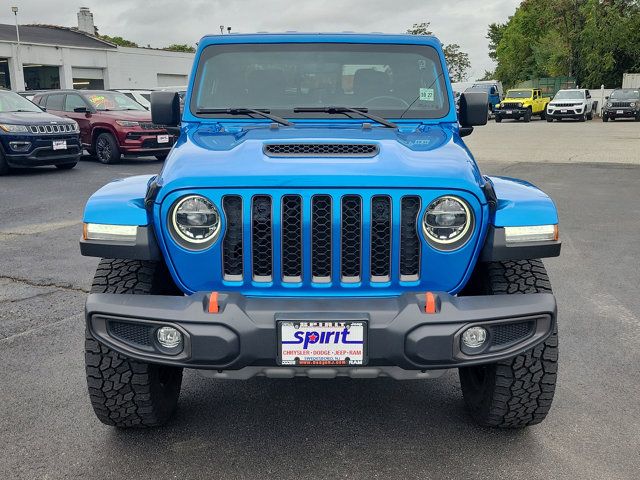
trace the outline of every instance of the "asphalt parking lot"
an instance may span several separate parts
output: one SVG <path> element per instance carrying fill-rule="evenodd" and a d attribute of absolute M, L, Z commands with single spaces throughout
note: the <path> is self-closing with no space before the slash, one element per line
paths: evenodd
<path fill-rule="evenodd" d="M 637 414 L 640 395 L 640 352 L 637 337 L 640 325 L 640 208 L 640 123 L 629 122 L 548 123 L 534 120 L 531 124 L 504 122 L 479 128 L 467 141 L 485 173 L 521 177 L 539 185 L 556 200 L 561 216 L 562 257 L 545 261 L 558 299 L 561 352 L 559 383 L 553 408 L 545 423 L 519 432 L 476 428 L 464 410 L 456 372 L 434 381 L 350 380 L 273 380 L 257 378 L 246 382 L 210 381 L 186 371 L 177 415 L 166 428 L 144 431 L 119 431 L 103 425 L 93 416 L 86 392 L 83 358 L 83 303 L 98 260 L 79 256 L 82 207 L 90 194 L 112 178 L 159 171 L 161 163 L 149 159 L 131 160 L 108 167 L 89 160 L 67 172 L 47 168 L 21 171 L 0 179 L 0 440 L 0 479 L 117 478 L 239 478 L 469 479 L 480 478 L 576 479 L 638 479 L 639 473 L 640 418 Z"/>

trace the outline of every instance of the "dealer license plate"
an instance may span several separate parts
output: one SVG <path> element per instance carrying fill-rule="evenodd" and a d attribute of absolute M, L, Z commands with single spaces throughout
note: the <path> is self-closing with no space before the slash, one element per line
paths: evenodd
<path fill-rule="evenodd" d="M 565 109 L 561 109 L 561 113 L 567 113 L 567 110 Z"/>
<path fill-rule="evenodd" d="M 341 366 L 364 365 L 366 361 L 366 322 L 362 321 L 301 322 L 297 321 L 279 321 L 278 325 L 279 331 L 279 350 L 278 363 L 282 365 L 311 366 Z"/>
<path fill-rule="evenodd" d="M 53 150 L 63 150 L 67 149 L 67 145 L 66 140 L 53 140 Z"/>
<path fill-rule="evenodd" d="M 513 112 L 512 110 L 507 110 L 506 113 L 507 115 L 511 115 Z"/>
<path fill-rule="evenodd" d="M 617 109 L 616 114 L 622 114 L 625 112 L 622 110 L 618 110 Z"/>
<path fill-rule="evenodd" d="M 162 143 L 169 143 L 169 135 L 158 135 L 157 137 L 157 141 L 159 144 Z"/>

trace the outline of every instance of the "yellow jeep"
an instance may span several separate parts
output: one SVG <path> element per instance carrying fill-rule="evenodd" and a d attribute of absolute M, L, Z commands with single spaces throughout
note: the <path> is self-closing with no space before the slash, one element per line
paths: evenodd
<path fill-rule="evenodd" d="M 545 119 L 546 108 L 551 99 L 548 97 L 543 97 L 540 89 L 513 89 L 507 91 L 506 96 L 495 109 L 495 119 L 499 124 L 503 118 L 512 118 L 517 120 L 522 119 L 526 122 L 530 122 L 532 115 L 539 115 L 541 119 Z"/>

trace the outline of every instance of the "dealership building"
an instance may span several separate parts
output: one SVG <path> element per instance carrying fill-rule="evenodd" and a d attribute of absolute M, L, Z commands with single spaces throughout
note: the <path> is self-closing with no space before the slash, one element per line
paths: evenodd
<path fill-rule="evenodd" d="M 117 88 L 128 89 L 186 85 L 188 76 L 193 60 L 193 54 L 146 48 L 134 48 L 117 46 L 96 36 L 92 13 L 86 8 L 81 8 L 78 14 L 78 26 L 73 28 L 47 25 L 19 25 L 19 41 L 15 25 L 0 24 L 0 87 L 16 91 L 46 89 L 110 89 Z"/>

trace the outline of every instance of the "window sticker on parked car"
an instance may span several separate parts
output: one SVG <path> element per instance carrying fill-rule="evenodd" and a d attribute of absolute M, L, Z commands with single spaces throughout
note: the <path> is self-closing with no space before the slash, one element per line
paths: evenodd
<path fill-rule="evenodd" d="M 434 89 L 430 88 L 420 88 L 419 94 L 420 96 L 420 100 L 423 101 L 434 101 Z"/>

